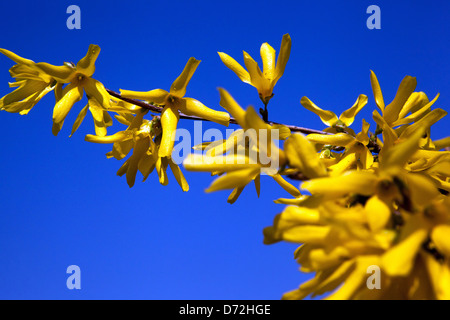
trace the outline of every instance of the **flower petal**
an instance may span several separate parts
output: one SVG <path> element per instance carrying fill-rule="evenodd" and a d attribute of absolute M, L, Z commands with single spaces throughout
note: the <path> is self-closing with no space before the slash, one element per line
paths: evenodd
<path fill-rule="evenodd" d="M 263 75 L 257 63 L 248 53 L 244 51 L 243 53 L 244 55 L 244 62 L 250 76 L 251 81 L 251 85 L 252 85 L 258 89 L 258 91 L 262 91 L 264 87 Z"/>
<path fill-rule="evenodd" d="M 132 139 L 133 136 L 131 132 L 127 131 L 121 131 L 109 136 L 105 136 L 103 137 L 89 134 L 85 136 L 85 141 L 96 143 L 107 144 L 125 141 L 126 140 Z"/>
<path fill-rule="evenodd" d="M 189 186 L 182 172 L 178 166 L 172 159 L 169 159 L 168 163 L 178 183 L 182 189 L 182 190 L 186 192 L 189 191 Z"/>
<path fill-rule="evenodd" d="M 244 188 L 245 187 L 237 187 L 239 188 L 235 188 L 229 196 L 227 200 L 228 203 L 233 204 L 238 198 L 242 192 Z"/>
<path fill-rule="evenodd" d="M 381 89 L 377 78 L 374 72 L 371 69 L 371 73 L 370 78 L 373 92 L 376 104 L 379 107 L 382 112 L 384 112 L 385 106 L 383 97 Z"/>
<path fill-rule="evenodd" d="M 179 119 L 179 115 L 178 110 L 167 105 L 163 110 L 161 114 L 162 136 L 161 143 L 159 151 L 159 157 L 171 157 L 172 152 L 175 140 L 177 125 Z"/>
<path fill-rule="evenodd" d="M 260 173 L 259 167 L 254 169 L 246 169 L 230 172 L 217 178 L 210 186 L 209 188 L 205 190 L 206 193 L 227 189 L 232 189 L 246 186 L 249 183 L 256 177 L 256 175 Z"/>
<path fill-rule="evenodd" d="M 396 95 L 394 99 L 385 109 L 383 115 L 387 123 L 390 124 L 397 120 L 400 112 L 406 102 L 414 91 L 417 85 L 417 81 L 415 77 L 406 76 L 402 81 L 399 87 Z"/>
<path fill-rule="evenodd" d="M 196 69 L 201 61 L 191 57 L 188 61 L 183 71 L 180 75 L 172 84 L 170 89 L 170 93 L 176 96 L 181 98 L 185 96 L 187 86 Z"/>
<path fill-rule="evenodd" d="M 111 105 L 110 104 L 110 96 L 104 87 L 102 83 L 92 78 L 84 78 L 86 79 L 82 80 L 82 84 L 86 93 L 88 97 L 92 97 L 96 99 L 100 105 L 102 107 L 105 109 L 109 109 Z"/>
<path fill-rule="evenodd" d="M 34 64 L 34 61 L 27 59 L 23 58 L 12 52 L 8 50 L 0 48 L 0 53 L 4 54 L 6 56 L 10 59 L 19 64 L 29 65 Z"/>
<path fill-rule="evenodd" d="M 338 120 L 336 114 L 331 111 L 325 110 L 323 110 L 317 106 L 309 99 L 305 96 L 303 98 L 302 96 L 300 103 L 308 110 L 315 113 L 316 114 L 320 117 L 323 123 L 330 127 L 334 125 Z"/>
<path fill-rule="evenodd" d="M 281 175 L 277 174 L 271 176 L 281 187 L 293 196 L 296 197 L 296 198 L 301 196 L 301 194 L 299 190 L 294 186 L 285 180 Z"/>
<path fill-rule="evenodd" d="M 79 61 L 76 66 L 77 71 L 83 74 L 88 77 L 90 77 L 94 74 L 95 70 L 95 62 L 100 52 L 100 47 L 97 45 L 91 44 L 88 49 L 86 56 L 84 57 L 80 60 Z"/>
<path fill-rule="evenodd" d="M 158 104 L 164 104 L 165 100 L 169 93 L 165 90 L 161 89 L 156 89 L 145 92 L 132 91 L 128 90 L 124 90 L 120 89 L 120 92 L 122 96 L 126 98 L 144 100 L 150 102 L 152 102 Z"/>
<path fill-rule="evenodd" d="M 355 138 L 352 136 L 348 134 L 344 133 L 337 133 L 335 134 L 330 135 L 322 134 L 310 134 L 306 137 L 309 141 L 320 144 L 338 146 L 343 146 L 343 147 L 347 146 L 353 142 L 355 142 Z"/>
<path fill-rule="evenodd" d="M 371 229 L 375 233 L 385 228 L 391 217 L 391 212 L 388 206 L 382 201 L 380 199 L 377 195 L 373 195 L 366 203 L 365 206 L 365 210 L 367 217 L 368 222 Z"/>
<path fill-rule="evenodd" d="M 218 52 L 219 55 L 223 63 L 237 75 L 244 83 L 248 83 L 249 84 L 251 83 L 250 74 L 234 59 L 230 56 L 222 52 Z"/>
<path fill-rule="evenodd" d="M 388 251 L 382 256 L 382 264 L 381 269 L 385 272 L 390 276 L 405 276 L 409 274 L 414 264 L 414 259 L 417 253 L 420 249 L 423 242 L 426 239 L 428 231 L 424 228 L 418 228 L 392 248 Z"/>
<path fill-rule="evenodd" d="M 191 115 L 200 117 L 207 120 L 218 123 L 225 126 L 229 125 L 230 116 L 228 113 L 211 109 L 202 104 L 201 102 L 195 99 L 185 97 L 187 98 L 183 98 L 179 106 L 179 110 L 183 113 L 187 115 Z"/>
<path fill-rule="evenodd" d="M 276 56 L 276 53 L 274 49 L 266 42 L 261 45 L 260 52 L 262 58 L 263 66 L 263 71 L 264 77 L 270 81 L 274 80 L 275 74 L 276 61 L 275 63 Z"/>
<path fill-rule="evenodd" d="M 302 188 L 307 190 L 314 194 L 322 194 L 328 196 L 342 196 L 348 194 L 359 194 L 369 196 L 375 193 L 378 179 L 376 175 L 368 172 L 358 172 L 355 171 L 335 177 L 319 178 L 303 182 Z"/>
<path fill-rule="evenodd" d="M 76 132 L 83 121 L 87 113 L 87 112 L 89 105 L 86 105 L 80 112 L 77 117 L 73 125 L 72 130 L 72 131 L 69 137 L 74 136 L 72 135 Z"/>
<path fill-rule="evenodd" d="M 67 115 L 70 111 L 74 104 L 82 99 L 83 93 L 83 89 L 76 84 L 78 83 L 71 83 L 64 89 L 63 96 L 55 105 L 53 112 L 53 124 L 52 131 L 55 136 L 58 134 L 62 127 L 65 119 Z"/>
<path fill-rule="evenodd" d="M 220 98 L 220 105 L 228 111 L 235 119 L 242 128 L 246 127 L 245 117 L 246 113 L 244 109 L 242 109 L 242 108 L 226 90 L 222 88 L 219 88 Z"/>
<path fill-rule="evenodd" d="M 365 94 L 360 94 L 353 106 L 347 110 L 342 113 L 339 118 L 346 126 L 350 126 L 354 121 L 355 116 L 356 116 L 367 103 L 368 102 L 368 98 Z"/>
<path fill-rule="evenodd" d="M 59 82 L 66 83 L 68 83 L 72 81 L 76 74 L 76 73 L 75 69 L 70 67 L 66 65 L 58 66 L 53 65 L 43 62 L 39 63 L 37 63 L 33 66 L 39 69 L 38 70 L 50 76 Z"/>
<path fill-rule="evenodd" d="M 276 66 L 275 78 L 273 82 L 273 86 L 279 79 L 284 73 L 285 68 L 287 63 L 289 59 L 291 48 L 291 39 L 289 34 L 285 34 L 282 39 L 277 61 Z"/>
<path fill-rule="evenodd" d="M 311 179 L 327 175 L 325 166 L 324 166 L 315 150 L 314 146 L 301 134 L 292 134 L 286 141 L 284 145 L 285 152 L 289 162 L 291 166 L 300 169 L 307 177 Z"/>
<path fill-rule="evenodd" d="M 431 233 L 431 238 L 433 242 L 436 246 L 437 250 L 441 253 L 446 257 L 450 257 L 450 225 L 446 224 L 441 224 L 435 227 L 434 227 Z"/>

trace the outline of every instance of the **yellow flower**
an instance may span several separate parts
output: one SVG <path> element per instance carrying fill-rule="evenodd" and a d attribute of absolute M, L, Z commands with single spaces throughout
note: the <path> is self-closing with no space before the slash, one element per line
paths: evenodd
<path fill-rule="evenodd" d="M 85 140 L 90 142 L 108 144 L 113 142 L 113 150 L 107 153 L 108 158 L 114 157 L 119 160 L 123 159 L 133 150 L 129 158 L 123 164 L 116 174 L 120 176 L 126 175 L 127 182 L 130 188 L 134 185 L 138 170 L 143 176 L 145 181 L 152 172 L 156 169 L 159 178 L 159 182 L 163 185 L 168 185 L 167 167 L 170 167 L 176 179 L 183 191 L 189 191 L 189 186 L 181 170 L 171 158 L 161 157 L 157 154 L 160 148 L 161 138 L 161 130 L 159 117 L 154 117 L 150 122 L 142 117 L 149 111 L 147 110 L 136 111 L 135 117 L 129 113 L 120 117 L 120 121 L 129 126 L 126 130 L 118 132 L 110 136 L 104 136 L 86 135 Z"/>
<path fill-rule="evenodd" d="M 192 98 L 184 97 L 186 93 L 186 88 L 200 61 L 194 58 L 190 58 L 181 74 L 172 84 L 169 92 L 162 89 L 157 89 L 146 92 L 140 92 L 125 90 L 120 90 L 123 97 L 129 98 L 140 99 L 152 102 L 159 105 L 165 105 L 161 114 L 162 136 L 161 145 L 159 149 L 159 157 L 171 157 L 175 139 L 175 135 L 179 117 L 179 112 L 188 115 L 197 116 L 223 125 L 228 126 L 230 117 L 228 113 L 213 110 L 207 107 L 197 100 Z"/>
<path fill-rule="evenodd" d="M 275 63 L 276 54 L 275 50 L 267 43 L 263 43 L 260 50 L 263 64 L 263 70 L 262 73 L 257 63 L 248 53 L 244 51 L 244 62 L 247 69 L 246 71 L 238 62 L 228 55 L 222 52 L 218 52 L 219 55 L 224 64 L 230 69 L 235 72 L 238 77 L 244 82 L 249 84 L 257 88 L 260 98 L 266 106 L 273 95 L 273 88 L 284 72 L 290 54 L 291 46 L 291 39 L 289 34 L 285 34 L 282 39 L 278 60 Z"/>
<path fill-rule="evenodd" d="M 184 160 L 183 164 L 186 169 L 192 171 L 204 171 L 221 174 L 205 192 L 211 192 L 228 189 L 233 189 L 227 202 L 233 203 L 247 184 L 254 181 L 256 189 L 259 196 L 261 171 L 268 174 L 284 189 L 295 197 L 301 196 L 299 190 L 287 181 L 278 173 L 278 169 L 284 165 L 286 160 L 283 150 L 279 149 L 273 142 L 274 130 L 279 130 L 265 123 L 251 107 L 244 111 L 227 91 L 220 88 L 221 104 L 236 120 L 243 130 L 239 130 L 229 137 L 227 141 L 212 145 L 209 150 L 204 144 L 201 148 L 207 151 L 207 155 L 191 154 Z M 276 164 L 276 168 L 272 167 Z"/>
<path fill-rule="evenodd" d="M 0 108 L 10 112 L 19 112 L 24 115 L 48 92 L 54 90 L 56 101 L 53 111 L 53 124 L 52 131 L 54 135 L 58 134 L 62 127 L 66 117 L 75 103 L 82 99 L 84 90 L 89 98 L 89 109 L 92 113 L 98 134 L 106 134 L 106 127 L 112 124 L 106 111 L 110 106 L 110 97 L 102 83 L 92 78 L 95 71 L 95 62 L 100 52 L 100 47 L 91 44 L 85 57 L 76 64 L 66 63 L 60 67 L 43 62 L 36 63 L 32 60 L 24 59 L 5 49 L 0 49 L 0 51 L 18 64 L 11 69 L 11 75 L 21 80 L 11 85 L 20 87 L 17 90 L 3 98 L 0 103 Z M 73 127 L 76 130 L 85 114 L 88 107 L 85 107 L 80 113 L 78 118 Z"/>
<path fill-rule="evenodd" d="M 357 99 L 353 106 L 342 113 L 339 117 L 333 112 L 328 110 L 324 110 L 314 104 L 311 100 L 306 97 L 302 97 L 300 103 L 308 110 L 318 115 L 324 124 L 329 127 L 323 131 L 331 133 L 343 132 L 347 132 L 355 136 L 354 131 L 348 127 L 353 123 L 356 116 L 367 103 L 368 99 L 366 95 L 360 94 Z"/>
<path fill-rule="evenodd" d="M 367 146 L 370 142 L 368 132 L 370 125 L 363 119 L 362 131 L 355 136 L 357 137 L 344 133 L 337 133 L 332 135 L 318 134 L 311 134 L 307 136 L 308 140 L 321 145 L 328 145 L 345 147 L 346 149 L 339 162 L 328 167 L 334 176 L 335 175 L 340 174 L 350 169 L 354 169 L 358 168 L 363 169 L 369 169 L 373 163 L 373 158 L 372 153 Z"/>
<path fill-rule="evenodd" d="M 95 62 L 100 52 L 100 47 L 96 45 L 90 45 L 86 56 L 79 61 L 76 66 L 69 64 L 62 66 L 54 66 L 47 64 L 36 64 L 36 66 L 55 78 L 59 82 L 55 89 L 56 103 L 53 114 L 53 134 L 57 135 L 61 129 L 67 115 L 75 103 L 81 100 L 83 96 L 83 91 L 85 91 L 90 101 L 90 106 L 93 108 L 100 107 L 107 111 L 110 107 L 110 96 L 107 92 L 102 83 L 92 78 L 95 68 Z M 65 83 L 69 83 L 63 89 L 62 85 Z"/>
<path fill-rule="evenodd" d="M 17 63 L 10 69 L 10 73 L 13 78 L 16 78 L 16 82 L 10 83 L 10 87 L 18 88 L 12 92 L 6 95 L 0 100 L 0 110 L 4 110 L 13 113 L 20 113 L 21 115 L 25 115 L 39 102 L 41 98 L 54 89 L 56 82 L 54 79 L 44 73 L 29 67 L 35 63 L 33 61 L 20 57 L 13 53 L 5 49 L 0 49 L 0 52 Z"/>

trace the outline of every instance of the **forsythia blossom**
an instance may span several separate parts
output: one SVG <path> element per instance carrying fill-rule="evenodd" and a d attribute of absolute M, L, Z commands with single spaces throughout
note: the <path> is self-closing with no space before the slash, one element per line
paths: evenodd
<path fill-rule="evenodd" d="M 171 157 L 172 150 L 174 145 L 175 137 L 175 133 L 177 126 L 180 111 L 187 115 L 193 115 L 227 126 L 229 122 L 229 116 L 227 113 L 213 110 L 207 107 L 197 100 L 192 98 L 184 97 L 186 93 L 186 88 L 200 61 L 194 58 L 190 58 L 181 74 L 172 84 L 169 92 L 162 89 L 157 89 L 146 92 L 140 92 L 125 90 L 120 90 L 123 97 L 139 99 L 153 102 L 160 105 L 165 105 L 161 115 L 162 135 L 161 146 L 158 153 L 162 157 Z"/>
<path fill-rule="evenodd" d="M 273 88 L 283 74 L 290 55 L 291 45 L 291 39 L 289 34 L 285 34 L 282 39 L 278 60 L 276 60 L 276 51 L 267 43 L 262 43 L 260 50 L 263 66 L 263 70 L 262 72 L 257 63 L 247 52 L 243 52 L 246 70 L 235 60 L 224 52 L 218 52 L 219 55 L 224 64 L 230 69 L 235 72 L 238 77 L 244 82 L 254 86 L 258 91 L 261 100 L 266 104 L 267 104 L 273 95 Z"/>

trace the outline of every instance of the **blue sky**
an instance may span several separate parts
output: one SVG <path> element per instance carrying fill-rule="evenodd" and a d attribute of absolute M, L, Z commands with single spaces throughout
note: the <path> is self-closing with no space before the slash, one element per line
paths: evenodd
<path fill-rule="evenodd" d="M 227 204 L 228 192 L 203 193 L 213 179 L 209 174 L 185 172 L 191 190 L 184 194 L 170 174 L 170 186 L 160 186 L 154 172 L 144 184 L 138 181 L 132 189 L 116 173 L 122 162 L 105 158 L 111 146 L 91 144 L 84 141 L 84 134 L 93 133 L 92 121 L 88 118 L 73 137 L 69 138 L 71 126 L 78 112 L 71 112 L 58 138 L 51 134 L 53 97 L 49 94 L 26 117 L 0 111 L 0 299 L 279 299 L 283 293 L 296 287 L 311 276 L 300 273 L 292 255 L 297 245 L 282 243 L 269 246 L 263 244 L 262 231 L 284 207 L 271 201 L 288 195 L 268 177 L 263 177 L 260 199 L 249 186 L 234 205 Z M 278 51 L 283 34 L 289 33 L 292 39 L 292 51 L 284 76 L 279 80 L 269 107 L 269 118 L 274 121 L 319 129 L 324 127 L 318 118 L 301 107 L 300 98 L 306 95 L 319 106 L 339 113 L 350 107 L 361 92 L 369 96 L 369 102 L 355 122 L 355 128 L 360 130 L 362 118 L 372 123 L 371 112 L 375 106 L 369 80 L 370 69 L 377 74 L 386 102 L 392 101 L 400 82 L 406 74 L 417 77 L 417 90 L 426 92 L 431 100 L 439 91 L 441 95 L 435 106 L 447 110 L 450 103 L 449 66 L 450 47 L 449 2 L 444 0 L 431 1 L 288 1 L 275 3 L 271 1 L 94 1 L 0 2 L 0 46 L 32 60 L 60 64 L 65 61 L 76 62 L 84 56 L 90 43 L 102 47 L 94 77 L 113 90 L 126 89 L 146 91 L 157 88 L 168 89 L 191 56 L 202 60 L 188 87 L 187 96 L 196 98 L 209 107 L 220 110 L 217 87 L 225 87 L 242 106 L 261 106 L 255 88 L 241 82 L 220 60 L 217 51 L 223 51 L 243 63 L 242 49 L 260 61 L 259 50 L 261 44 L 266 41 Z M 68 30 L 66 8 L 73 3 L 81 8 L 81 30 Z M 381 8 L 381 30 L 368 30 L 366 8 L 374 3 Z M 81 267 L 81 290 L 68 290 L 66 269 L 70 264 Z M 0 59 L 0 95 L 8 94 L 9 68 L 14 64 L 3 55 Z M 447 116 L 434 127 L 432 138 L 449 136 Z M 194 124 L 186 120 L 180 122 L 180 127 L 192 129 Z M 79 110 L 86 104 L 84 100 L 73 108 Z M 204 122 L 204 129 L 218 126 Z"/>

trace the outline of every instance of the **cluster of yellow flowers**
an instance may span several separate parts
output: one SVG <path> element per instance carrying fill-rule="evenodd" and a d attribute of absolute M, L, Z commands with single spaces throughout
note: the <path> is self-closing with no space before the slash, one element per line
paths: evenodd
<path fill-rule="evenodd" d="M 26 114 L 50 91 L 54 91 L 56 102 L 53 112 L 53 135 L 59 134 L 68 113 L 86 92 L 88 103 L 79 113 L 73 125 L 71 135 L 78 129 L 89 109 L 94 121 L 95 135 L 86 135 L 86 142 L 114 144 L 112 150 L 107 153 L 107 158 L 126 159 L 116 174 L 125 176 L 130 187 L 134 185 L 138 170 L 146 180 L 155 167 L 161 184 L 168 184 L 166 171 L 169 166 L 183 191 L 190 189 L 181 170 L 171 157 L 180 114 L 200 118 L 228 126 L 231 119 L 241 127 L 226 139 L 194 146 L 200 153 L 192 153 L 184 161 L 183 166 L 190 171 L 206 171 L 218 176 L 206 191 L 232 190 L 227 202 L 234 203 L 245 187 L 253 182 L 259 195 L 262 173 L 270 176 L 293 197 L 274 201 L 287 206 L 264 231 L 264 243 L 269 244 L 284 241 L 301 244 L 294 255 L 303 272 L 315 273 L 314 277 L 297 289 L 283 295 L 284 299 L 301 299 L 331 292 L 328 299 L 450 299 L 450 150 L 450 138 L 431 140 L 430 127 L 446 115 L 443 109 L 430 109 L 439 96 L 430 101 L 425 93 L 416 91 L 416 78 L 405 76 L 393 101 L 386 106 L 376 75 L 372 71 L 370 77 L 377 108 L 372 114 L 377 128 L 371 133 L 369 123 L 362 119 L 362 131 L 357 133 L 350 127 L 358 114 L 368 101 L 368 97 L 361 94 L 352 107 L 337 116 L 334 112 L 321 109 L 305 96 L 299 101 L 308 110 L 316 113 L 327 127 L 322 133 L 308 134 L 294 133 L 286 126 L 269 122 L 267 106 L 273 95 L 274 86 L 283 74 L 290 55 L 291 39 L 287 33 L 282 40 L 278 58 L 274 49 L 266 42 L 261 47 L 263 71 L 251 56 L 244 51 L 245 69 L 229 55 L 219 52 L 220 59 L 243 81 L 255 87 L 264 106 L 258 114 L 252 106 L 244 110 L 225 89 L 220 88 L 220 104 L 227 112 L 211 110 L 196 99 L 185 97 L 187 85 L 201 61 L 190 58 L 181 74 L 173 83 L 169 91 L 158 89 L 142 92 L 121 90 L 121 98 L 111 96 L 101 82 L 92 78 L 100 48 L 91 44 L 85 57 L 76 64 L 66 63 L 61 66 L 33 62 L 4 49 L 0 51 L 16 63 L 10 70 L 11 76 L 17 80 L 9 85 L 18 88 L 0 99 L 0 110 Z M 150 111 L 130 102 L 140 100 L 157 107 L 161 113 L 151 115 L 151 119 L 144 118 Z M 378 266 L 381 273 L 375 289 L 368 284 L 369 271 Z M 113 123 L 113 117 L 128 128 L 108 136 L 107 130 Z M 285 180 L 286 176 L 303 180 L 299 188 Z"/>

